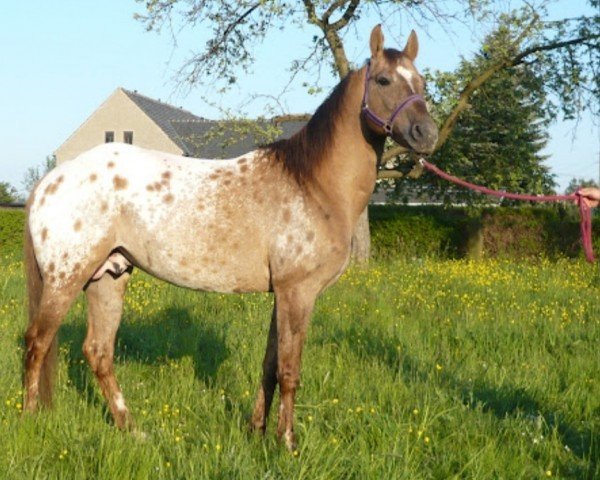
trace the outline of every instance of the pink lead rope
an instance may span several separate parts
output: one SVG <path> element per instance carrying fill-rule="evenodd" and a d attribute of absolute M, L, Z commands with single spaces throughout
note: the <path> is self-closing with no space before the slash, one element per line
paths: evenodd
<path fill-rule="evenodd" d="M 590 263 L 594 263 L 595 259 L 592 242 L 592 221 L 591 208 L 587 205 L 582 196 L 579 192 L 568 195 L 535 195 L 521 194 L 499 191 L 473 184 L 446 173 L 434 165 L 421 158 L 418 162 L 426 169 L 446 180 L 456 184 L 478 192 L 496 197 L 527 201 L 540 202 L 575 201 L 579 207 L 581 223 L 580 222 L 582 242 L 586 258 Z"/>

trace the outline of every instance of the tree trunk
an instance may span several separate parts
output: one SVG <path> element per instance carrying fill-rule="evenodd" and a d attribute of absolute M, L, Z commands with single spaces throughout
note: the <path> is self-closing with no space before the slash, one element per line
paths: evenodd
<path fill-rule="evenodd" d="M 367 265 L 370 257 L 370 232 L 368 212 L 368 207 L 366 207 L 359 217 L 352 239 L 351 257 L 354 262 L 360 265 Z"/>

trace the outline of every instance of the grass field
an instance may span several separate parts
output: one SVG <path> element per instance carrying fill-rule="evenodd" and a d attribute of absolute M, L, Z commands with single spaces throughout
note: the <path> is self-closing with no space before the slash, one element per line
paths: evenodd
<path fill-rule="evenodd" d="M 298 394 L 296 425 L 300 446 L 296 456 L 288 454 L 275 440 L 273 416 L 265 439 L 248 434 L 246 427 L 258 381 L 272 303 L 270 295 L 229 296 L 188 292 L 136 273 L 129 287 L 126 308 L 118 339 L 116 369 L 125 397 L 145 438 L 115 430 L 80 348 L 85 331 L 85 303 L 80 298 L 60 330 L 60 363 L 54 411 L 21 418 L 21 366 L 23 329 L 26 322 L 24 284 L 20 262 L 11 256 L 0 260 L 0 478 L 82 478 L 105 479 L 185 478 L 426 479 L 467 478 L 479 479 L 594 478 L 600 477 L 600 290 L 597 269 L 580 261 L 544 262 L 518 264 L 505 261 L 394 261 L 374 264 L 368 271 L 351 270 L 318 301 L 304 354 L 302 385 Z"/>

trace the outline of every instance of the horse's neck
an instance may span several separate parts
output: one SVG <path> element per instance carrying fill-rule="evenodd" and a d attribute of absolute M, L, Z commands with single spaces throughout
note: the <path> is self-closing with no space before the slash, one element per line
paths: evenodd
<path fill-rule="evenodd" d="M 333 145 L 321 167 L 321 171 L 319 177 L 323 179 L 322 186 L 326 192 L 333 207 L 343 214 L 353 230 L 359 216 L 367 205 L 375 185 L 377 170 L 377 163 L 382 151 L 384 139 L 366 138 L 370 134 L 365 132 L 360 113 L 364 84 L 364 69 L 350 73 L 348 89 L 344 101 L 343 109 L 337 120 Z"/>

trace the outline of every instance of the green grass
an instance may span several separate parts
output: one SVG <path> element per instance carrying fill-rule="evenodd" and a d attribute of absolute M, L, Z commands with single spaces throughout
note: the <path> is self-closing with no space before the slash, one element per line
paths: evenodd
<path fill-rule="evenodd" d="M 275 439 L 273 415 L 265 439 L 248 434 L 246 425 L 257 386 L 272 302 L 268 295 L 229 296 L 188 292 L 137 273 L 131 283 L 117 347 L 116 372 L 129 405 L 145 438 L 115 430 L 80 349 L 85 329 L 85 304 L 80 298 L 61 328 L 60 364 L 54 411 L 20 417 L 22 334 L 26 321 L 23 277 L 20 262 L 10 255 L 0 262 L 0 478 L 83 478 L 104 479 L 187 478 L 426 479 L 471 478 L 476 479 L 599 478 L 600 358 L 600 290 L 596 268 L 579 261 L 512 263 L 505 261 L 393 261 L 375 264 L 367 271 L 351 270 L 318 301 L 304 353 L 302 384 L 297 397 L 296 430 L 301 444 L 298 457 L 291 456 Z"/>

